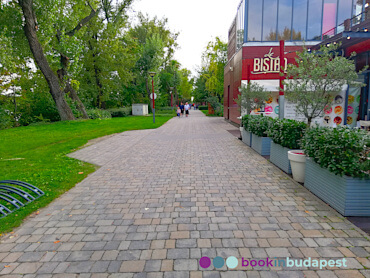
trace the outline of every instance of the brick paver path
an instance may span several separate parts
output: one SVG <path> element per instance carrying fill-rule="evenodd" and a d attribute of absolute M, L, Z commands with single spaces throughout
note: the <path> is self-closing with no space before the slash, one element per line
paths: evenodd
<path fill-rule="evenodd" d="M 119 134 L 74 153 L 73 157 L 103 166 L 35 216 L 30 218 L 12 234 L 5 237 L 0 245 L 0 277 L 7 277 L 222 277 L 370 277 L 369 262 L 370 243 L 362 232 L 270 163 L 234 137 L 228 130 L 237 129 L 220 118 L 208 118 L 198 111 L 192 111 L 189 118 L 174 118 L 157 130 L 132 131 Z M 241 257 L 257 259 L 288 257 L 295 259 L 303 258 L 322 259 L 346 259 L 347 268 L 326 268 L 248 267 L 242 267 Z M 233 270 L 223 267 L 217 270 L 212 266 L 205 270 L 199 267 L 199 260 L 202 256 L 227 258 L 232 255 L 239 259 L 239 266 Z"/>

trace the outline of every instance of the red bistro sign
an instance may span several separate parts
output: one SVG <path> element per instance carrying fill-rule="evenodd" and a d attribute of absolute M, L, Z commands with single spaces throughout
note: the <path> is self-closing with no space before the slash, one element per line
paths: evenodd
<path fill-rule="evenodd" d="M 268 46 L 243 46 L 242 76 L 242 80 L 249 80 L 272 79 L 280 79 L 280 51 L 279 46 L 274 47 Z M 288 64 L 295 63 L 296 51 L 302 50 L 302 46 L 285 46 L 285 52 L 283 66 L 286 71 L 286 69 Z"/>

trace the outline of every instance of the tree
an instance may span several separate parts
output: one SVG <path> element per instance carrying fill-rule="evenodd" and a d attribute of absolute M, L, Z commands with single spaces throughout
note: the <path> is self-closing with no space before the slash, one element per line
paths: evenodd
<path fill-rule="evenodd" d="M 286 77 L 288 81 L 284 81 L 285 89 L 286 99 L 295 104 L 297 113 L 305 116 L 309 128 L 313 119 L 319 116 L 323 115 L 325 107 L 331 104 L 333 100 L 333 96 L 341 91 L 345 84 L 359 86 L 355 81 L 357 78 L 354 61 L 344 58 L 337 53 L 338 46 L 334 45 L 329 46 L 322 46 L 319 51 L 309 51 L 305 48 L 300 52 L 297 53 L 296 64 L 292 64 L 288 65 Z"/>
<path fill-rule="evenodd" d="M 136 61 L 137 43 L 122 30 L 128 26 L 126 11 L 131 4 L 133 0 L 126 0 L 121 2 L 105 1 L 101 2 L 102 11 L 99 15 L 90 20 L 85 31 L 83 39 L 85 43 L 84 48 L 84 54 L 82 60 L 82 65 L 80 85 L 81 90 L 90 105 L 100 108 L 114 107 L 123 105 L 124 100 L 122 94 L 124 87 L 128 85 L 133 78 L 132 69 Z"/>
<path fill-rule="evenodd" d="M 212 92 L 212 95 L 217 97 L 220 103 L 222 103 L 224 87 L 224 68 L 227 62 L 227 43 L 222 42 L 220 38 L 216 36 L 215 41 L 208 43 L 206 51 L 202 54 L 204 71 L 204 76 L 206 80 L 206 87 L 209 92 Z"/>
<path fill-rule="evenodd" d="M 24 32 L 35 61 L 43 74 L 48 84 L 52 96 L 54 100 L 60 116 L 61 120 L 71 120 L 76 119 L 64 96 L 64 92 L 59 83 L 60 80 L 51 67 L 46 57 L 42 46 L 38 38 L 37 33 L 39 27 L 37 22 L 36 15 L 33 5 L 33 0 L 19 0 L 18 2 L 22 10 L 24 18 Z M 81 19 L 72 30 L 66 33 L 72 35 L 80 29 L 93 17 L 94 17 L 98 10 L 93 8 L 89 3 L 90 9 L 90 14 Z M 68 57 L 63 58 L 65 59 L 63 67 L 67 66 Z M 56 34 L 60 41 L 61 34 L 57 32 Z"/>
<path fill-rule="evenodd" d="M 251 112 L 252 111 L 256 109 L 260 109 L 265 102 L 269 98 L 271 93 L 266 91 L 264 87 L 256 83 L 250 82 L 246 85 L 248 86 L 243 86 L 239 87 L 240 94 L 239 94 L 237 99 L 236 100 L 236 101 L 239 106 L 241 114 L 250 114 Z"/>
<path fill-rule="evenodd" d="M 151 92 L 151 79 L 148 72 L 153 71 L 157 73 L 155 79 L 157 79 L 161 70 L 160 66 L 163 70 L 170 61 L 177 46 L 177 42 L 176 42 L 178 34 L 170 31 L 167 26 L 167 19 L 158 20 L 155 16 L 153 19 L 146 17 L 139 13 L 138 19 L 140 23 L 129 30 L 129 35 L 137 41 L 139 46 L 138 57 L 139 57 L 133 70 L 135 75 L 134 86 L 136 91 L 139 91 L 140 97 L 143 100 L 149 101 L 149 96 Z M 151 101 L 149 105 L 153 105 Z"/>

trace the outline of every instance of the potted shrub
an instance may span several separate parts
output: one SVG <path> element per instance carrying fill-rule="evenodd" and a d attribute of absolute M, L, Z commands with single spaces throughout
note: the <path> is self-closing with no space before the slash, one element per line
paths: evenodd
<path fill-rule="evenodd" d="M 299 143 L 303 136 L 306 128 L 306 124 L 298 121 L 287 119 L 280 120 L 276 118 L 271 124 L 270 128 L 267 132 L 267 134 L 271 139 L 270 161 L 281 169 L 288 174 L 292 173 L 290 162 L 288 158 L 288 151 L 294 150 L 298 150 L 300 147 Z M 299 173 L 294 173 L 292 177 L 296 177 Z M 303 153 L 301 151 L 296 153 Z"/>
<path fill-rule="evenodd" d="M 307 130 L 302 142 L 302 147 L 308 157 L 306 164 L 306 169 L 305 186 L 316 195 L 334 208 L 344 216 L 370 216 L 370 134 L 363 130 L 351 129 L 343 127 L 329 128 L 318 127 Z"/>
<path fill-rule="evenodd" d="M 270 155 L 271 138 L 267 137 L 267 131 L 269 130 L 271 123 L 275 120 L 270 117 L 259 116 L 253 115 L 255 116 L 251 115 L 250 116 L 246 130 L 252 133 L 252 140 L 251 145 L 252 149 L 253 149 L 261 155 L 265 155 L 266 156 Z"/>
<path fill-rule="evenodd" d="M 249 120 L 251 116 L 249 115 L 244 115 L 242 119 L 242 123 L 243 127 L 241 131 L 242 139 L 243 142 L 250 147 L 251 147 L 252 137 L 252 133 L 247 130 L 247 128 L 249 124 Z"/>

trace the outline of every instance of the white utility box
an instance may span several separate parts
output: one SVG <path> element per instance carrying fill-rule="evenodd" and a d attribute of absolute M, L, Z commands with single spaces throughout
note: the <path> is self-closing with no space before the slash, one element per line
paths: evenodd
<path fill-rule="evenodd" d="M 148 115 L 148 104 L 132 104 L 132 115 L 137 116 L 141 116 Z"/>

